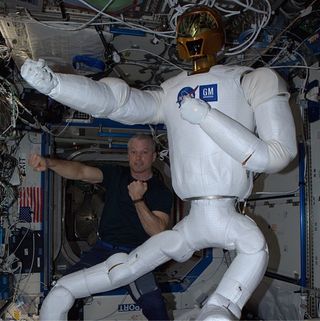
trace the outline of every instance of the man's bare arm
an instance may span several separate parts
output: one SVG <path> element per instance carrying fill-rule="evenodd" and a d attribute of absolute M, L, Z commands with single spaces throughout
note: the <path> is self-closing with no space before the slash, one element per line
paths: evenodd
<path fill-rule="evenodd" d="M 56 159 L 46 158 L 41 156 L 37 154 L 32 154 L 29 159 L 29 164 L 34 170 L 39 171 L 44 171 L 49 169 L 61 176 L 68 179 L 79 180 L 94 184 L 97 183 L 101 183 L 103 179 L 103 175 L 102 171 L 98 168 L 86 165 L 82 163 L 75 161 Z"/>

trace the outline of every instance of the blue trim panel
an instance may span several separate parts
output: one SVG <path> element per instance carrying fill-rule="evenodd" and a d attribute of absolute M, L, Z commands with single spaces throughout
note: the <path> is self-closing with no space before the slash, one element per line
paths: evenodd
<path fill-rule="evenodd" d="M 299 143 L 299 183 L 300 205 L 300 270 L 301 268 L 300 277 L 300 285 L 306 288 L 306 261 L 307 263 L 306 254 L 306 230 L 305 207 L 305 172 L 304 174 L 305 166 L 305 152 L 303 143 Z"/>
<path fill-rule="evenodd" d="M 197 264 L 195 266 L 184 279 L 179 282 L 170 282 L 160 283 L 159 285 L 163 293 L 170 292 L 185 292 L 197 279 L 207 268 L 211 263 L 213 261 L 212 250 L 211 248 L 207 248 L 209 249 L 204 249 L 204 255 L 200 262 Z"/>
<path fill-rule="evenodd" d="M 101 127 L 116 128 L 123 129 L 121 128 L 128 129 L 139 129 L 150 130 L 149 125 L 128 125 L 113 121 L 109 119 L 97 118 L 93 118 L 92 121 L 87 123 L 83 122 L 73 122 L 69 123 L 69 126 L 86 127 Z M 154 129 L 162 130 L 166 130 L 166 128 L 164 124 L 158 124 L 156 125 L 151 125 L 156 128 Z"/>
<path fill-rule="evenodd" d="M 112 34 L 121 35 L 141 36 L 145 36 L 145 32 L 140 30 L 131 29 L 127 28 L 123 28 L 115 27 L 111 26 L 109 30 Z"/>

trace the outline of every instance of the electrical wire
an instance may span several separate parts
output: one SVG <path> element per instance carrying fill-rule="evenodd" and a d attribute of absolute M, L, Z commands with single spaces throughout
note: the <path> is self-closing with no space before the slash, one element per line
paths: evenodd
<path fill-rule="evenodd" d="M 117 52 L 120 53 L 128 51 L 136 51 L 145 52 L 150 54 L 160 59 L 173 66 L 182 71 L 186 71 L 184 69 L 168 60 L 148 50 L 135 48 L 126 48 L 128 49 L 124 49 Z"/>
<path fill-rule="evenodd" d="M 7 255 L 2 261 L 0 267 L 0 271 L 14 275 L 15 284 L 15 288 L 11 298 L 11 302 L 20 304 L 17 300 L 18 296 L 25 290 L 29 283 L 31 277 L 34 264 L 35 260 L 35 236 L 33 232 L 32 237 L 32 258 L 29 270 L 27 276 L 23 277 L 22 270 L 23 265 L 20 259 L 15 255 L 16 251 L 20 248 L 27 236 L 31 231 L 30 227 L 30 223 L 22 220 L 18 220 L 10 225 L 5 229 L 5 234 L 4 243 L 9 245 L 9 236 L 13 234 L 11 233 L 18 223 L 28 223 L 29 227 L 26 230 L 18 244 L 12 252 L 9 251 L 10 247 L 8 245 L 7 251 Z M 20 289 L 20 283 L 26 279 L 23 289 Z M 12 266 L 16 265 L 16 267 Z"/>
<path fill-rule="evenodd" d="M 72 116 L 71 118 L 61 130 L 61 131 L 57 133 L 57 134 L 53 132 L 53 131 L 49 129 L 45 126 L 41 126 L 42 130 L 50 135 L 54 137 L 58 137 L 61 136 L 70 125 L 74 116 L 75 111 L 73 111 Z"/>
<path fill-rule="evenodd" d="M 16 126 L 16 122 L 19 114 L 16 102 L 16 94 L 13 86 L 11 83 L 1 76 L 0 77 L 0 97 L 1 113 L 2 114 L 0 118 L 1 120 L 1 127 L 2 132 L 0 134 L 0 139 L 5 139 L 14 136 L 13 130 Z M 8 128 L 2 128 L 6 126 Z"/>
<path fill-rule="evenodd" d="M 261 21 L 254 25 L 254 27 L 253 31 L 250 36 L 246 41 L 242 43 L 237 46 L 230 48 L 228 50 L 225 54 L 225 56 L 237 55 L 244 52 L 254 44 L 261 31 L 267 24 L 270 18 L 270 15 L 266 16 L 264 16 Z M 239 49 L 241 50 L 236 50 Z"/>
<path fill-rule="evenodd" d="M 85 23 L 76 28 L 57 27 L 56 24 L 61 24 L 68 25 L 73 23 L 64 21 L 63 22 L 53 21 L 52 22 L 48 21 L 44 22 L 37 19 L 32 16 L 30 12 L 26 8 L 25 10 L 27 17 L 34 22 L 47 27 L 59 30 L 68 31 L 76 31 L 84 29 L 90 26 L 97 25 L 111 25 L 118 24 L 125 25 L 132 29 L 138 30 L 160 36 L 170 38 L 175 38 L 174 31 L 165 31 L 161 32 L 156 30 L 153 30 L 144 26 L 129 22 L 124 21 L 124 20 L 108 14 L 103 11 L 110 5 L 113 0 L 109 1 L 105 7 L 101 10 L 94 7 L 85 1 L 83 0 L 77 0 L 82 3 L 97 13 L 94 17 Z M 96 19 L 102 17 L 100 16 L 104 16 L 111 20 L 110 22 L 93 23 Z"/>
<path fill-rule="evenodd" d="M 303 40 L 301 42 L 295 49 L 296 51 L 304 44 L 305 44 L 306 41 L 310 39 L 310 36 L 307 37 Z M 316 34 L 320 29 L 320 27 L 318 28 L 314 31 L 313 30 L 313 34 Z"/>
<path fill-rule="evenodd" d="M 320 67 L 305 66 L 304 64 L 304 66 L 300 65 L 280 65 L 278 66 L 270 66 L 270 69 L 274 69 L 291 68 L 299 68 L 313 70 L 320 70 Z"/>
<path fill-rule="evenodd" d="M 251 5 L 245 4 L 240 1 L 236 0 L 232 0 L 233 2 L 246 9 L 246 10 L 250 10 L 255 12 L 257 13 L 264 14 L 268 14 L 269 16 L 270 12 L 266 11 L 263 11 L 255 8 Z M 270 7 L 271 8 L 270 4 L 267 0 L 266 2 Z"/>
<path fill-rule="evenodd" d="M 252 46 L 255 41 L 259 35 L 261 30 L 262 30 L 263 25 L 262 23 L 254 33 L 253 33 L 249 43 L 245 46 L 244 47 L 242 45 L 238 47 L 242 47 L 244 48 L 240 48 L 242 49 L 235 52 L 232 52 L 233 48 L 231 48 L 228 50 L 230 51 L 225 53 L 226 56 L 235 55 L 240 55 L 238 54 L 242 53 Z"/>
<path fill-rule="evenodd" d="M 303 94 L 305 92 L 309 76 L 309 69 L 307 68 L 305 68 L 306 70 L 306 74 L 305 78 L 303 82 L 303 84 L 300 89 L 300 94 Z M 298 51 L 294 51 L 293 53 L 299 57 L 303 62 L 305 66 L 306 67 L 308 67 L 307 63 L 305 59 Z"/>
<path fill-rule="evenodd" d="M 122 19 L 116 17 L 103 12 L 100 10 L 99 10 L 85 1 L 86 0 L 77 0 L 80 2 L 85 5 L 89 8 L 112 20 L 117 21 L 129 27 L 129 28 L 133 28 L 136 30 L 145 31 L 143 32 L 155 34 L 161 36 L 165 36 L 171 38 L 175 38 L 175 36 L 173 34 L 172 36 L 170 35 L 176 32 L 170 31 L 166 31 L 162 32 L 156 31 L 144 26 L 133 23 L 131 23 L 127 22 Z"/>
<path fill-rule="evenodd" d="M 47 27 L 65 31 L 78 31 L 86 28 L 91 25 L 96 20 L 101 16 L 101 13 L 99 12 L 91 19 L 87 22 L 83 24 L 76 28 L 69 28 L 71 29 L 65 28 L 60 28 L 60 29 L 51 25 L 48 23 L 44 23 L 33 17 L 27 8 L 24 8 L 27 16 L 31 19 L 40 24 Z M 103 8 L 100 12 L 104 12 L 111 4 L 114 0 L 110 0 Z M 64 22 L 65 24 L 67 23 L 65 22 Z"/>
<path fill-rule="evenodd" d="M 304 17 L 308 15 L 312 12 L 312 6 L 319 0 L 313 0 L 308 6 L 307 8 L 301 11 L 299 15 L 292 20 L 287 27 L 283 29 L 269 44 L 264 50 L 261 54 L 264 55 L 271 47 L 275 45 L 288 30 L 299 20 Z"/>
<path fill-rule="evenodd" d="M 4 109 L 8 112 L 4 115 L 2 110 L 2 117 L 0 117 L 0 129 L 4 127 L 3 123 L 6 117 L 6 127 L 0 134 L 0 140 L 14 139 L 18 138 L 16 127 L 18 119 L 24 124 L 32 128 L 37 129 L 41 129 L 46 132 L 54 136 L 58 136 L 62 134 L 69 125 L 70 121 L 66 126 L 60 133 L 56 134 L 50 131 L 46 125 L 42 125 L 32 113 L 29 109 L 24 106 L 20 100 L 16 91 L 11 83 L 2 77 L 0 75 L 0 80 L 2 80 L 2 83 L 0 83 L 0 103 L 2 102 Z"/>
<path fill-rule="evenodd" d="M 223 12 L 227 14 L 223 16 L 228 17 L 239 14 L 242 12 L 239 10 L 229 10 L 225 9 L 217 4 L 212 5 L 215 7 L 213 8 L 215 8 L 221 12 Z"/>
<path fill-rule="evenodd" d="M 35 258 L 35 238 L 34 231 L 32 231 L 32 258 L 31 263 L 29 269 L 28 275 L 27 275 L 25 283 L 23 288 L 21 290 L 18 286 L 17 289 L 17 296 L 19 292 L 22 293 L 26 288 L 29 282 L 31 277 L 34 264 Z M 19 283 L 23 280 L 25 279 L 26 278 L 22 279 L 21 279 Z"/>
<path fill-rule="evenodd" d="M 101 25 L 120 24 L 128 27 L 131 29 L 137 30 L 163 37 L 174 39 L 176 38 L 175 34 L 177 19 L 183 12 L 195 4 L 186 4 L 182 6 L 179 3 L 172 7 L 173 2 L 168 3 L 173 12 L 168 15 L 171 15 L 169 22 L 171 30 L 163 31 L 154 30 L 142 25 L 126 21 L 122 16 L 119 18 L 111 15 L 104 12 L 108 6 L 112 3 L 112 0 L 107 3 L 101 11 L 84 0 L 77 0 L 81 3 L 96 13 L 95 17 L 75 28 L 60 27 L 56 27 L 56 23 L 71 24 L 71 22 L 42 22 L 36 19 L 27 10 L 26 13 L 29 19 L 48 27 L 58 29 L 58 30 L 73 31 L 81 30 L 90 26 L 97 25 Z M 253 45 L 262 30 L 268 23 L 270 19 L 272 11 L 270 2 L 267 0 L 260 2 L 261 9 L 257 6 L 253 6 L 253 1 L 246 1 L 246 3 L 237 0 L 233 0 L 233 3 L 243 9 L 239 10 L 229 10 L 222 7 L 215 2 L 217 1 L 205 1 L 205 0 L 197 3 L 196 5 L 205 5 L 213 7 L 222 12 L 226 13 L 225 17 L 233 15 L 239 15 L 243 12 L 251 12 L 253 20 L 257 21 L 252 24 L 253 28 L 249 38 L 242 43 L 227 49 L 225 55 L 228 56 L 237 55 L 244 52 Z M 109 22 L 94 23 L 96 19 L 103 16 L 110 20 Z"/>
<path fill-rule="evenodd" d="M 227 49 L 226 53 L 225 51 L 225 56 L 229 56 L 238 55 L 242 53 L 252 46 L 253 45 L 260 34 L 262 29 L 268 25 L 271 16 L 272 10 L 269 1 L 265 0 L 266 6 L 266 10 L 260 10 L 253 7 L 252 6 L 252 2 L 249 6 L 248 0 L 246 5 L 236 0 L 232 0 L 239 5 L 244 6 L 245 10 L 249 10 L 253 11 L 253 12 L 258 15 L 255 17 L 256 23 L 252 24 L 253 28 L 251 30 L 250 36 L 243 42 L 236 46 Z M 262 18 L 258 16 L 262 14 Z"/>
<path fill-rule="evenodd" d="M 1 120 L 1 126 L 0 130 L 3 130 L 0 134 L 0 140 L 4 140 L 8 139 L 17 138 L 17 131 L 16 131 L 18 119 L 23 123 L 29 126 L 29 127 L 39 129 L 41 126 L 37 120 L 29 110 L 21 103 L 14 85 L 4 78 L 0 76 L 1 83 L 0 84 L 0 104 L 1 102 L 3 107 L 1 111 L 2 115 Z M 33 120 L 33 124 L 23 116 L 24 112 L 29 118 Z"/>

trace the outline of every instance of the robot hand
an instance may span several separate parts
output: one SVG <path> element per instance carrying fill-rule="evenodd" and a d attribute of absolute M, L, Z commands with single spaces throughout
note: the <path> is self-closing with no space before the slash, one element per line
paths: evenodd
<path fill-rule="evenodd" d="M 58 80 L 56 76 L 43 59 L 39 59 L 38 61 L 34 61 L 28 58 L 24 63 L 21 68 L 21 75 L 26 81 L 28 83 L 37 90 L 42 93 L 47 95 L 57 86 Z"/>
<path fill-rule="evenodd" d="M 182 101 L 180 110 L 182 118 L 193 124 L 198 124 L 205 118 L 208 113 L 210 109 L 210 106 L 206 102 L 196 98 L 192 98 L 188 96 L 186 96 Z"/>

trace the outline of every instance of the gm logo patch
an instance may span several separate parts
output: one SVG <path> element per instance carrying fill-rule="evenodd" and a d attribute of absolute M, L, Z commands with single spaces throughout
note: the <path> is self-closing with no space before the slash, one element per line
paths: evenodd
<path fill-rule="evenodd" d="M 217 84 L 210 84 L 208 85 L 201 85 L 199 88 L 199 98 L 202 100 L 207 102 L 218 101 L 218 97 Z"/>

